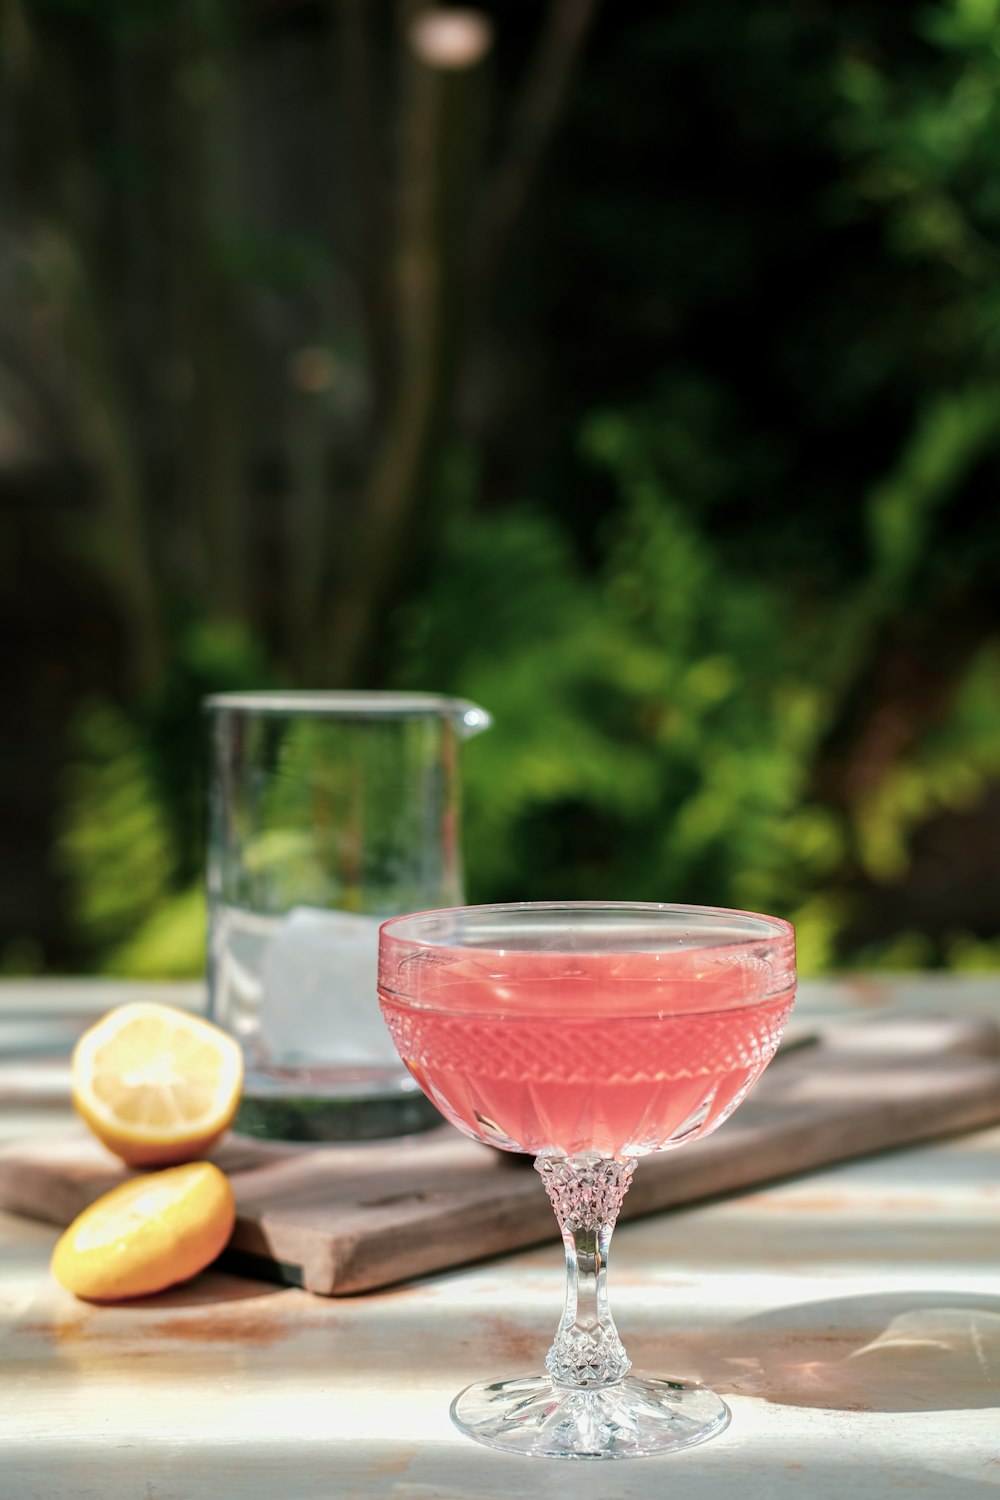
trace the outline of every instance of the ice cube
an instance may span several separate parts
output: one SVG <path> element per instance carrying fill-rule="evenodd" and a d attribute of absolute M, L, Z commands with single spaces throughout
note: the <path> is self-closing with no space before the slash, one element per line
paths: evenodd
<path fill-rule="evenodd" d="M 323 1063 L 357 1066 L 401 1065 L 376 1000 L 379 918 L 302 906 L 293 908 L 281 922 L 264 955 L 260 1024 L 262 1041 L 275 1065 L 298 1066 Z"/>

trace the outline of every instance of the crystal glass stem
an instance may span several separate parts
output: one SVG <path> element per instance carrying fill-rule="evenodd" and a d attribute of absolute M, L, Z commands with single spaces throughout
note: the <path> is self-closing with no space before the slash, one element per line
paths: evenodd
<path fill-rule="evenodd" d="M 612 1233 L 636 1166 L 634 1157 L 620 1160 L 587 1154 L 574 1157 L 543 1155 L 535 1163 L 558 1219 L 565 1247 L 567 1270 L 565 1305 L 556 1336 L 545 1362 L 553 1382 L 562 1387 L 590 1389 L 618 1384 L 631 1367 L 610 1312 L 607 1293 L 607 1266 Z"/>

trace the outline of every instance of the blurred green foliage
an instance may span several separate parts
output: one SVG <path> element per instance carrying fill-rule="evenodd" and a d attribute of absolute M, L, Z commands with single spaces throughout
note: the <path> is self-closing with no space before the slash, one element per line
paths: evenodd
<path fill-rule="evenodd" d="M 353 682 L 459 692 L 489 708 L 496 727 L 464 750 L 466 876 L 470 898 L 612 897 L 749 906 L 794 918 L 805 971 L 840 965 L 1000 967 L 1000 638 L 995 597 L 1000 545 L 1000 0 L 939 0 L 917 9 L 857 0 L 830 6 L 695 0 L 603 8 L 575 76 L 540 187 L 529 200 L 506 270 L 490 296 L 448 309 L 457 356 L 402 365 L 435 405 L 404 487 L 411 525 L 384 543 L 395 558 L 367 599 L 371 647 Z M 177 445 L 179 495 L 193 475 L 212 513 L 206 557 L 217 562 L 227 514 L 243 518 L 220 588 L 170 562 L 198 552 L 156 467 L 138 485 L 163 531 L 155 554 L 165 646 L 149 678 L 80 704 L 58 808 L 57 855 L 73 912 L 72 963 L 136 974 L 197 972 L 202 962 L 199 698 L 208 690 L 336 680 L 336 601 L 365 570 L 364 535 L 344 497 L 365 473 L 388 474 L 359 503 L 374 515 L 402 471 L 391 420 L 366 443 L 363 392 L 377 386 L 378 358 L 366 344 L 357 262 L 331 241 L 356 234 L 358 188 L 337 156 L 328 201 L 265 226 L 235 208 L 172 288 L 183 316 L 164 346 L 163 380 L 202 370 L 208 468 L 176 409 L 164 429 Z M 39 2 L 23 8 L 66 62 L 66 14 L 113 33 L 116 53 L 195 92 L 207 134 L 199 147 L 194 111 L 169 182 L 228 158 L 247 66 L 274 38 L 241 36 L 234 6 L 189 6 L 169 64 L 155 60 L 159 21 Z M 536 20 L 494 4 L 493 92 L 502 102 L 523 70 Z M 257 467 L 279 476 L 251 501 L 229 437 L 254 435 L 265 410 L 273 424 Z M 241 409 L 211 405 L 256 339 L 260 391 Z M 384 76 L 391 53 L 388 10 L 375 6 L 384 30 L 379 103 L 386 137 L 400 127 Z M 303 6 L 295 24 L 328 40 L 324 11 Z M 145 584 L 132 574 L 119 603 L 127 623 Z M 103 463 L 106 487 L 136 476 L 132 462 Z M 137 137 L 116 161 L 125 179 L 141 169 Z M 301 54 L 278 37 L 290 77 L 301 77 Z M 82 136 L 79 169 L 95 171 L 96 147 Z M 292 390 L 277 393 L 274 372 L 290 361 Z M 155 661 L 155 620 L 140 628 Z"/>
<path fill-rule="evenodd" d="M 204 969 L 206 923 L 201 878 L 208 755 L 202 698 L 221 684 L 234 690 L 267 685 L 270 676 L 258 648 L 233 627 L 205 626 L 189 630 L 179 643 L 173 669 L 155 691 L 126 707 L 103 702 L 80 706 L 61 787 L 60 818 L 55 857 L 69 887 L 81 966 L 146 978 L 184 978 Z"/>
<path fill-rule="evenodd" d="M 822 796 L 816 775 L 832 725 L 867 668 L 880 621 L 893 610 L 885 572 L 902 573 L 895 533 L 876 529 L 869 570 L 847 590 L 803 597 L 797 577 L 777 568 L 756 575 L 721 554 L 666 483 L 653 441 L 636 422 L 602 416 L 585 429 L 585 448 L 614 474 L 621 500 L 597 579 L 577 567 L 548 520 L 528 510 L 500 519 L 461 515 L 445 537 L 430 591 L 434 610 L 417 601 L 401 622 L 400 671 L 408 681 L 442 680 L 491 706 L 497 727 L 468 750 L 469 848 L 474 896 L 510 899 L 557 896 L 699 901 L 788 913 L 798 926 L 802 964 L 807 973 L 846 960 L 839 943 L 858 897 L 842 876 L 852 864 L 874 883 L 906 878 L 909 836 L 922 821 L 945 809 L 975 806 L 1000 769 L 1000 650 L 986 646 L 963 674 L 948 713 L 871 790 L 841 806 Z M 906 555 L 926 497 L 924 465 L 904 455 L 902 475 L 872 493 L 871 514 L 884 514 L 889 493 L 914 525 L 903 529 Z M 943 484 L 962 454 L 949 423 L 938 423 L 936 448 L 919 432 L 917 446 Z M 961 930 L 946 934 L 941 948 L 928 936 L 913 956 L 930 963 L 958 955 Z"/>

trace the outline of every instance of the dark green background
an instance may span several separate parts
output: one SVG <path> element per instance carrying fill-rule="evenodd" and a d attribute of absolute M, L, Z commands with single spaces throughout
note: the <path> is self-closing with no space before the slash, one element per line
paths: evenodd
<path fill-rule="evenodd" d="M 426 5 L 18 0 L 4 9 L 0 174 L 0 628 L 11 647 L 4 704 L 0 963 L 9 972 L 46 968 L 182 974 L 200 965 L 202 692 L 238 686 L 404 686 L 471 695 L 494 713 L 496 728 L 467 748 L 465 827 L 470 898 L 615 897 L 754 906 L 797 921 L 804 966 L 995 967 L 1000 961 L 1000 566 L 1000 3 L 746 3 L 492 4 L 493 39 L 479 65 L 446 73 L 415 56 L 410 32 Z M 509 223 L 496 213 L 498 182 L 516 185 Z M 548 115 L 530 88 L 549 80 Z"/>

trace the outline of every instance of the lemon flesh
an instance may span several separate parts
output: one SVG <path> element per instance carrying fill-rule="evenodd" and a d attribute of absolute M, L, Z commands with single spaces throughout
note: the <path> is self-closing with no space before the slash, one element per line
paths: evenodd
<path fill-rule="evenodd" d="M 238 1042 L 209 1022 L 182 1010 L 146 1001 L 118 1007 L 83 1034 L 74 1051 L 71 1074 L 72 1098 L 76 1110 L 96 1136 L 119 1157 L 131 1166 L 162 1166 L 185 1162 L 203 1156 L 228 1128 L 238 1107 L 243 1077 L 243 1057 Z"/>

